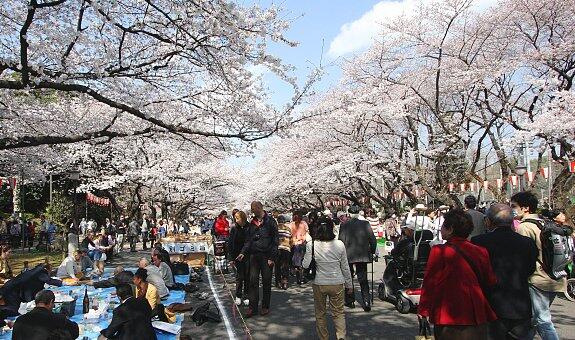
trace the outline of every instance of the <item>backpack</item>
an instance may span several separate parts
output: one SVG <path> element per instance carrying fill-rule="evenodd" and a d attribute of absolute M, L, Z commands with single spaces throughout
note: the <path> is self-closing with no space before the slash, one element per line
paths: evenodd
<path fill-rule="evenodd" d="M 536 224 L 541 231 L 540 237 L 542 250 L 542 265 L 543 269 L 552 279 L 557 280 L 567 276 L 566 266 L 572 262 L 575 252 L 575 248 L 571 235 L 573 231 L 570 227 L 560 225 L 551 220 L 547 219 L 538 220 L 532 219 L 527 219 L 523 221 Z"/>

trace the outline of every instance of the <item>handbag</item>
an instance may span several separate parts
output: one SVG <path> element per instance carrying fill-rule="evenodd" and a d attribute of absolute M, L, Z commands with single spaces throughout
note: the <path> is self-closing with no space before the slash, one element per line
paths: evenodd
<path fill-rule="evenodd" d="M 422 318 L 418 317 L 419 325 L 419 335 L 415 336 L 415 340 L 433 340 L 435 339 L 433 335 L 431 335 L 431 329 L 429 321 L 425 318 Z"/>
<path fill-rule="evenodd" d="M 305 278 L 309 281 L 314 280 L 316 276 L 317 267 L 315 259 L 314 246 L 314 242 L 312 239 L 312 257 L 309 267 L 304 270 L 304 274 Z"/>
<path fill-rule="evenodd" d="M 207 302 L 201 305 L 194 311 L 192 315 L 192 319 L 196 324 L 196 326 L 200 326 L 207 321 L 211 321 L 217 323 L 221 322 L 221 317 L 219 309 L 214 304 L 215 312 L 210 310 L 211 302 Z"/>

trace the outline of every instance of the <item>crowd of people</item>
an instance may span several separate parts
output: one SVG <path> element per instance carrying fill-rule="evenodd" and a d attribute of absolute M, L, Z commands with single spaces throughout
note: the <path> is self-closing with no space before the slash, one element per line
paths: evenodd
<path fill-rule="evenodd" d="M 114 311 L 110 325 L 101 331 L 101 338 L 133 339 L 137 335 L 139 339 L 157 339 L 151 324 L 153 319 L 174 324 L 176 320 L 176 313 L 191 309 L 189 305 L 177 303 L 164 306 L 163 302 L 168 296 L 171 290 L 186 290 L 187 286 L 176 283 L 172 269 L 174 265 L 171 261 L 169 255 L 160 242 L 155 242 L 151 252 L 151 261 L 145 256 L 133 265 L 138 269 L 134 272 L 125 269 L 121 266 L 116 267 L 112 277 L 105 279 L 100 279 L 101 274 L 98 267 L 92 267 L 86 263 L 92 260 L 85 249 L 80 249 L 64 259 L 58 268 L 54 269 L 47 261 L 8 279 L 0 289 L 0 320 L 20 314 L 21 303 L 36 302 L 33 310 L 17 318 L 15 322 L 3 322 L 13 328 L 12 339 L 77 339 L 79 332 L 77 324 L 68 320 L 62 315 L 54 313 L 55 300 L 54 291 L 44 289 L 46 285 L 57 287 L 63 286 L 90 285 L 96 288 L 116 287 L 116 293 L 121 303 Z M 91 238 L 88 232 L 86 239 Z M 1 249 L 6 253 L 6 248 Z"/>
<path fill-rule="evenodd" d="M 542 254 L 541 221 L 550 220 L 562 225 L 566 223 L 565 212 L 546 209 L 539 210 L 537 197 L 529 191 L 515 194 L 507 204 L 493 204 L 478 209 L 476 197 L 465 197 L 463 209 L 445 206 L 430 210 L 419 206 L 401 216 L 378 216 L 371 211 L 352 205 L 346 212 L 312 211 L 306 214 L 296 210 L 289 216 L 278 212 L 268 213 L 259 202 L 253 202 L 251 208 L 253 218 L 249 221 L 245 212 L 235 209 L 232 214 L 233 218 L 224 223 L 227 213 L 223 210 L 216 221 L 216 237 L 226 240 L 228 247 L 228 259 L 236 269 L 235 303 L 248 307 L 244 315 L 249 318 L 258 313 L 265 316 L 270 312 L 272 275 L 277 288 L 287 290 L 292 276 L 298 285 L 306 283 L 305 268 L 314 267 L 315 273 L 312 286 L 314 294 L 317 336 L 321 339 L 329 339 L 326 318 L 326 302 L 328 298 L 338 340 L 346 337 L 344 306 L 354 307 L 354 290 L 352 277 L 356 276 L 361 292 L 360 304 L 367 313 L 372 309 L 367 265 L 378 257 L 377 238 L 384 237 L 395 245 L 391 253 L 397 254 L 412 246 L 414 239 L 429 241 L 431 248 L 423 279 L 418 315 L 421 320 L 433 324 L 436 339 L 533 339 L 537 332 L 542 339 L 559 339 L 551 318 L 551 305 L 557 293 L 565 291 L 565 277 L 552 278 L 544 268 Z M 263 295 L 260 308 L 259 286 L 261 276 Z"/>
<path fill-rule="evenodd" d="M 192 221 L 153 220 L 144 215 L 141 220 L 121 218 L 116 222 L 107 220 L 100 229 L 94 221 L 81 220 L 79 232 L 84 239 L 55 270 L 47 263 L 24 269 L 20 274 L 13 273 L 10 263 L 11 246 L 5 245 L 0 248 L 0 278 L 5 284 L 0 289 L 0 311 L 4 316 L 17 315 L 20 303 L 36 300 L 37 314 L 46 319 L 53 303 L 51 292 L 43 290 L 45 284 L 57 286 L 84 283 L 98 287 L 115 287 L 124 307 L 149 320 L 154 316 L 165 322 L 174 322 L 176 307 L 162 305 L 161 301 L 174 289 L 182 289 L 175 281 L 170 256 L 158 240 L 167 234 L 212 234 L 215 241 L 225 243 L 225 255 L 230 266 L 234 268 L 236 283 L 235 304 L 245 307 L 244 317 L 267 316 L 272 309 L 272 285 L 281 290 L 288 290 L 291 284 L 302 285 L 312 283 L 318 338 L 329 339 L 326 308 L 328 299 L 338 339 L 346 339 L 345 307 L 354 308 L 358 301 L 366 313 L 371 311 L 372 299 L 368 277 L 368 264 L 378 259 L 377 238 L 384 238 L 392 243 L 390 254 L 397 255 L 407 251 L 416 239 L 429 242 L 431 246 L 421 287 L 421 294 L 417 313 L 420 320 L 433 324 L 436 339 L 533 339 L 537 332 L 543 340 L 559 338 L 552 322 L 550 307 L 556 295 L 565 289 L 565 277 L 551 277 L 544 265 L 540 225 L 547 219 L 563 226 L 567 223 L 564 212 L 539 208 L 536 196 L 530 192 L 521 192 L 512 196 L 510 202 L 478 209 L 475 197 L 469 196 L 464 199 L 464 209 L 442 206 L 434 209 L 418 206 L 402 215 L 389 214 L 385 215 L 354 205 L 343 211 L 295 211 L 283 213 L 266 211 L 261 202 L 253 201 L 249 212 L 233 209 L 229 217 L 226 210 L 213 219 L 205 216 Z M 151 259 L 141 258 L 134 273 L 117 266 L 111 279 L 91 280 L 103 274 L 105 262 L 123 251 L 126 241 L 131 251 L 136 251 L 136 242 L 142 242 L 143 249 L 152 248 Z M 126 334 L 121 315 L 115 313 L 109 328 L 102 331 L 102 338 Z M 24 338 L 28 330 L 18 326 L 30 322 L 28 318 L 18 318 L 14 330 L 15 339 Z M 74 335 L 76 331 L 71 323 L 61 320 L 53 322 Z M 357 301 L 352 277 L 356 277 L 361 291 Z M 260 298 L 260 280 L 263 294 Z"/>

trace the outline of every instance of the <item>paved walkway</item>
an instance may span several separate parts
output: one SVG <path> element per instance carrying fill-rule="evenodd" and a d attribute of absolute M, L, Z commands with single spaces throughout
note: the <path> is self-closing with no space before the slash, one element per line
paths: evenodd
<path fill-rule="evenodd" d="M 235 291 L 233 274 L 211 274 L 212 285 L 206 272 L 203 276 L 203 282 L 199 283 L 200 291 L 212 292 L 212 287 L 222 307 L 221 313 L 226 316 L 227 321 L 218 324 L 206 323 L 198 327 L 191 319 L 191 313 L 186 313 L 184 320 L 180 339 L 250 339 L 262 340 L 273 339 L 316 339 L 312 292 L 310 283 L 299 287 L 294 284 L 285 291 L 272 288 L 271 312 L 267 317 L 257 316 L 244 321 L 235 306 L 228 290 Z M 389 303 L 381 301 L 376 297 L 371 312 L 367 313 L 359 306 L 354 309 L 345 308 L 348 339 L 412 339 L 417 331 L 417 318 L 415 314 L 402 315 Z M 575 340 L 575 304 L 560 297 L 553 303 L 553 317 L 561 339 L 568 340 Z M 124 253 L 121 259 L 114 260 L 110 265 L 119 264 L 134 266 L 138 259 L 143 256 L 149 257 L 151 253 L 139 251 L 138 253 Z M 374 279 L 376 286 L 385 267 L 382 261 L 374 264 Z M 187 294 L 185 301 L 201 303 L 198 299 Z M 335 334 L 331 320 L 329 324 L 331 335 Z M 210 301 L 218 302 L 213 294 Z M 238 309 L 245 313 L 245 306 Z"/>

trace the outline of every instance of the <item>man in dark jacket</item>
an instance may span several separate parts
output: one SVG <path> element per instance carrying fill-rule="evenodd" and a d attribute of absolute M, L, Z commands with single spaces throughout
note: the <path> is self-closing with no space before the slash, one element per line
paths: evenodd
<path fill-rule="evenodd" d="M 117 266 L 114 271 L 114 276 L 108 279 L 94 282 L 92 281 L 87 282 L 95 287 L 93 288 L 107 288 L 116 287 L 122 284 L 132 284 L 134 274 L 130 271 L 124 270 L 123 266 Z"/>
<path fill-rule="evenodd" d="M 249 307 L 246 313 L 246 317 L 251 317 L 257 312 L 259 301 L 259 277 L 261 272 L 262 279 L 263 293 L 261 315 L 263 316 L 269 313 L 271 295 L 272 275 L 272 269 L 278 254 L 278 246 L 279 242 L 277 221 L 265 211 L 261 202 L 255 201 L 251 203 L 251 208 L 254 218 L 249 227 L 245 244 L 236 260 L 241 262 L 246 254 L 250 254 L 250 268 Z"/>
<path fill-rule="evenodd" d="M 28 313 L 17 318 L 14 324 L 12 339 L 17 340 L 47 340 L 56 338 L 61 339 L 76 339 L 79 335 L 79 328 L 77 324 L 69 320 L 63 314 L 56 314 L 52 311 L 55 304 L 55 296 L 53 292 L 49 290 L 42 290 L 36 294 L 35 299 L 36 307 Z"/>
<path fill-rule="evenodd" d="M 477 199 L 472 195 L 467 195 L 464 200 L 465 210 L 471 217 L 473 222 L 474 228 L 472 232 L 469 237 L 469 239 L 479 235 L 485 234 L 486 230 L 485 221 L 485 215 L 476 209 L 477 203 Z"/>
<path fill-rule="evenodd" d="M 377 245 L 374 233 L 368 221 L 358 219 L 358 215 L 360 210 L 359 206 L 350 206 L 349 212 L 353 218 L 340 226 L 339 239 L 344 243 L 351 272 L 353 277 L 354 269 L 354 265 L 358 280 L 360 284 L 365 311 L 371 311 L 371 300 L 369 290 L 369 285 L 367 275 L 367 264 L 373 261 L 373 254 L 375 254 Z"/>
<path fill-rule="evenodd" d="M 130 252 L 136 252 L 136 245 L 138 238 L 138 237 L 140 230 L 140 226 L 136 220 L 135 218 L 129 223 L 127 233 L 128 231 L 128 237 L 130 244 Z"/>
<path fill-rule="evenodd" d="M 528 280 L 535 270 L 538 253 L 537 247 L 534 241 L 513 231 L 512 227 L 513 217 L 511 208 L 507 205 L 498 204 L 491 207 L 487 212 L 486 226 L 491 232 L 473 237 L 471 242 L 488 250 L 492 267 L 499 282 L 488 292 L 488 298 L 491 306 L 497 315 L 498 319 L 490 325 L 490 339 L 510 339 L 523 338 L 531 327 L 532 310 Z"/>
<path fill-rule="evenodd" d="M 63 286 L 63 281 L 56 279 L 52 279 L 49 273 L 52 267 L 48 264 L 40 264 L 28 271 L 22 273 L 7 282 L 4 286 L 0 288 L 0 294 L 3 298 L 5 302 L 5 308 L 17 312 L 21 303 L 33 301 L 37 293 L 44 289 L 44 285 L 47 284 L 55 286 Z"/>
<path fill-rule="evenodd" d="M 156 335 L 151 323 L 152 311 L 150 306 L 147 300 L 134 298 L 131 286 L 127 284 L 121 284 L 116 287 L 116 294 L 122 303 L 114 309 L 112 320 L 109 326 L 100 332 L 99 340 L 107 339 L 130 340 L 136 339 L 141 340 L 153 340 L 157 339 Z"/>

